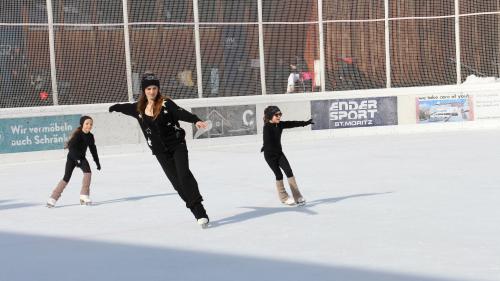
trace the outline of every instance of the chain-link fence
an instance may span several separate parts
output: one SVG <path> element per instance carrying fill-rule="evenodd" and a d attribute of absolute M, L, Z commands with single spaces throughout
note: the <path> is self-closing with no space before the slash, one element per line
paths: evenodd
<path fill-rule="evenodd" d="M 83 104 L 132 101 L 138 96 L 141 73 L 152 71 L 161 77 L 161 92 L 175 99 L 275 94 L 454 84 L 462 82 L 470 75 L 500 77 L 500 0 L 355 0 L 154 0 L 150 1 L 136 0 L 40 0 L 22 1 L 0 0 L 0 107 L 17 107 L 62 104 Z"/>

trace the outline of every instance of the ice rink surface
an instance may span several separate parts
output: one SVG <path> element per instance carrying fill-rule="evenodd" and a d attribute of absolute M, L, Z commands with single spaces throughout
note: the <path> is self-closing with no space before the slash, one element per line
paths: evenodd
<path fill-rule="evenodd" d="M 299 141 L 291 135 L 284 135 L 284 149 L 308 204 L 302 208 L 280 205 L 276 194 L 273 175 L 259 152 L 261 143 L 208 147 L 190 146 L 191 169 L 198 181 L 211 222 L 210 229 L 201 229 L 171 186 L 156 160 L 149 152 L 109 154 L 101 154 L 102 171 L 96 171 L 89 152 L 88 157 L 94 170 L 91 189 L 94 206 L 80 206 L 78 201 L 82 172 L 76 169 L 56 208 L 47 209 L 44 202 L 63 175 L 65 160 L 40 161 L 20 164 L 0 165 L 0 281 L 79 280 L 170 280 L 181 281 L 202 280 L 261 281 L 265 280 L 418 281 L 473 281 L 500 280 L 500 170 L 497 162 L 500 158 L 500 131 L 467 131 L 446 133 L 354 137 Z"/>

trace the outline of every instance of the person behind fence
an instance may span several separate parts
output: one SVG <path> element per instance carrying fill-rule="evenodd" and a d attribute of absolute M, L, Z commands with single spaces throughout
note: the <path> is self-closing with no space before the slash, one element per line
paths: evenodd
<path fill-rule="evenodd" d="M 185 139 L 185 131 L 179 126 L 179 121 L 184 121 L 192 123 L 199 129 L 207 128 L 207 123 L 203 121 L 195 115 L 178 106 L 173 100 L 168 97 L 164 97 L 160 92 L 160 80 L 152 73 L 146 73 L 141 80 L 141 94 L 137 102 L 133 103 L 118 104 L 112 105 L 109 109 L 110 112 L 119 112 L 132 117 L 137 120 L 144 135 L 147 143 L 152 152 L 156 157 L 165 174 L 181 198 L 186 203 L 186 207 L 190 209 L 198 223 L 204 228 L 208 226 L 209 220 L 205 209 L 202 203 L 203 199 L 199 191 L 198 184 L 189 168 L 188 152 Z"/>
<path fill-rule="evenodd" d="M 296 83 L 300 81 L 300 73 L 298 69 L 297 70 L 297 65 L 296 63 L 292 63 L 291 65 L 290 63 L 290 73 L 288 77 L 287 89 L 287 93 L 292 93 L 295 91 L 295 87 Z"/>
<path fill-rule="evenodd" d="M 264 152 L 264 158 L 275 175 L 276 181 L 276 186 L 279 199 L 283 204 L 290 205 L 304 205 L 306 201 L 299 190 L 297 183 L 289 163 L 285 155 L 282 150 L 281 137 L 283 129 L 286 129 L 314 124 L 312 119 L 305 121 L 281 121 L 282 113 L 280 109 L 276 106 L 271 105 L 264 109 L 263 146 L 260 152 Z M 283 176 L 281 169 L 285 172 L 292 193 L 293 199 L 289 197 L 284 185 Z"/>
<path fill-rule="evenodd" d="M 90 132 L 93 126 L 93 119 L 88 116 L 82 116 L 80 119 L 80 126 L 74 131 L 65 145 L 65 148 L 68 148 L 69 152 L 68 152 L 64 175 L 53 191 L 47 202 L 47 207 L 51 208 L 55 206 L 57 201 L 66 187 L 72 175 L 74 168 L 77 167 L 83 171 L 83 176 L 82 185 L 80 193 L 80 205 L 91 205 L 90 192 L 91 175 L 92 175 L 89 163 L 85 156 L 87 148 L 88 147 L 96 164 L 97 170 L 101 170 L 101 167 L 93 134 Z"/>

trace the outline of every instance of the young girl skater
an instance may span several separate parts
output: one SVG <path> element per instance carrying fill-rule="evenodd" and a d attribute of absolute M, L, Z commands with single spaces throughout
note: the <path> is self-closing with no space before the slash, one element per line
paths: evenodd
<path fill-rule="evenodd" d="M 80 119 L 80 125 L 72 134 L 64 147 L 69 149 L 69 150 L 63 179 L 58 183 L 47 202 L 47 207 L 54 207 L 68 183 L 75 167 L 79 167 L 84 173 L 80 195 L 80 204 L 85 205 L 90 205 L 91 201 L 89 197 L 91 177 L 91 171 L 89 163 L 85 157 L 87 148 L 88 147 L 97 166 L 97 170 L 101 169 L 93 134 L 90 132 L 93 125 L 93 119 L 88 116 L 82 116 Z"/>
<path fill-rule="evenodd" d="M 191 211 L 199 224 L 204 228 L 208 227 L 209 219 L 202 203 L 203 199 L 199 191 L 197 182 L 189 168 L 188 152 L 185 140 L 185 131 L 179 126 L 179 120 L 194 123 L 197 128 L 207 128 L 207 123 L 202 121 L 195 115 L 181 108 L 168 97 L 163 97 L 160 92 L 160 82 L 154 74 L 147 74 L 142 78 L 141 85 L 142 93 L 136 103 L 117 104 L 113 105 L 109 109 L 110 112 L 116 111 L 133 117 L 137 119 L 148 144 L 170 182 Z"/>
<path fill-rule="evenodd" d="M 298 188 L 296 181 L 289 163 L 282 150 L 281 141 L 281 137 L 283 129 L 291 128 L 313 124 L 312 118 L 307 121 L 281 121 L 282 114 L 280 110 L 277 106 L 268 106 L 264 111 L 264 120 L 263 139 L 264 143 L 262 149 L 266 161 L 275 175 L 276 179 L 276 183 L 279 199 L 283 204 L 290 205 L 305 205 L 305 200 Z M 290 198 L 284 187 L 283 176 L 280 167 L 284 171 L 288 179 L 293 198 Z"/>

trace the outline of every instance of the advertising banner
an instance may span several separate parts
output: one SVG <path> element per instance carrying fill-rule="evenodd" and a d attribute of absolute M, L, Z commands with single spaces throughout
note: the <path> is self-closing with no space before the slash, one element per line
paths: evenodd
<path fill-rule="evenodd" d="M 342 99 L 329 100 L 311 101 L 311 111 L 315 124 L 311 125 L 313 130 L 332 129 L 359 127 L 381 126 L 390 125 L 397 125 L 398 121 L 397 114 L 397 97 L 375 97 L 373 98 L 364 98 Z"/>
<path fill-rule="evenodd" d="M 448 95 L 440 95 L 420 96 L 416 98 L 416 105 L 417 123 L 428 123 L 451 122 L 455 122 L 472 121 L 474 117 L 473 111 L 471 110 L 472 98 L 465 94 L 450 94 Z"/>
<path fill-rule="evenodd" d="M 496 119 L 500 119 L 500 92 L 491 92 L 478 95 L 474 95 L 474 114 L 475 120 Z"/>
<path fill-rule="evenodd" d="M 0 153 L 9 153 L 35 151 L 62 149 L 72 131 L 78 127 L 81 115 L 64 115 L 62 116 L 51 116 L 7 119 L 0 119 Z"/>
<path fill-rule="evenodd" d="M 252 135 L 257 134 L 256 119 L 256 105 L 238 105 L 236 106 L 224 106 L 210 107 L 192 108 L 192 113 L 196 114 L 200 119 L 210 121 L 211 125 L 208 130 L 204 129 L 198 130 L 193 124 L 193 138 L 196 139 L 221 137 L 247 135 Z"/>

